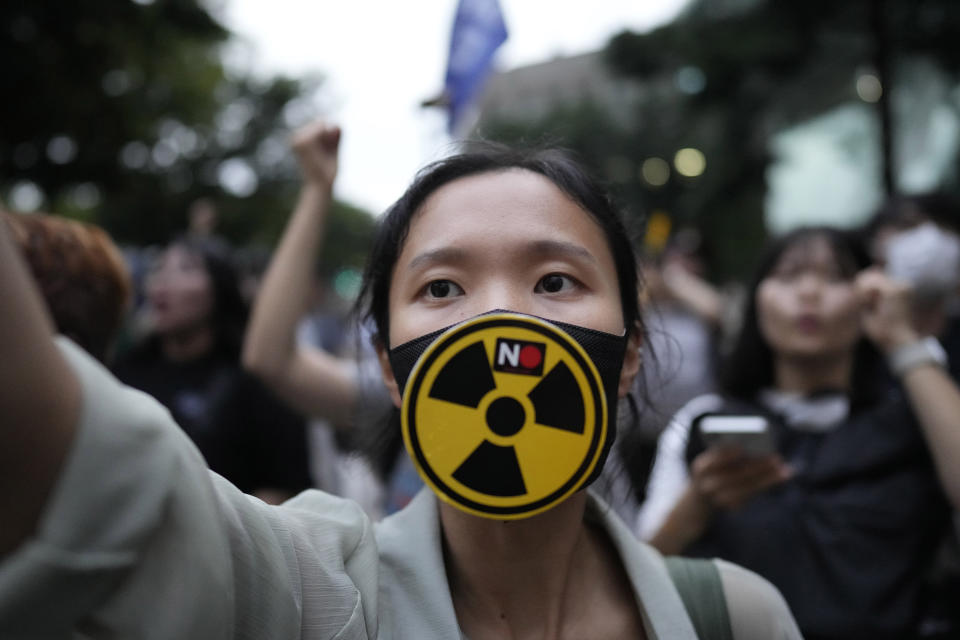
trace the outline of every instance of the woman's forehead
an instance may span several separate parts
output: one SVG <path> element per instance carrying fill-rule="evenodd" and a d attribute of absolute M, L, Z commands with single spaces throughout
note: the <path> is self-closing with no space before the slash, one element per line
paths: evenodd
<path fill-rule="evenodd" d="M 460 241 L 486 235 L 504 235 L 508 230 L 513 233 L 579 237 L 588 243 L 602 236 L 602 231 L 593 217 L 548 178 L 535 172 L 517 168 L 512 168 L 471 175 L 456 179 L 440 187 L 427 198 L 412 218 L 407 240 L 419 243 L 426 241 L 439 243 Z"/>
<path fill-rule="evenodd" d="M 181 244 L 172 244 L 165 249 L 156 256 L 153 263 L 154 267 L 169 266 L 184 266 L 194 268 L 205 268 L 203 258 L 196 252 Z"/>
<path fill-rule="evenodd" d="M 545 176 L 536 172 L 517 167 L 510 167 L 477 173 L 456 178 L 442 185 L 426 197 L 417 214 L 439 208 L 451 203 L 463 206 L 466 201 L 478 206 L 497 204 L 501 205 L 513 202 L 523 202 L 530 198 L 557 198 L 571 200 L 558 186 Z"/>
<path fill-rule="evenodd" d="M 785 266 L 825 266 L 836 267 L 841 265 L 841 258 L 833 245 L 825 235 L 808 235 L 799 238 L 785 248 L 775 263 L 774 268 Z"/>

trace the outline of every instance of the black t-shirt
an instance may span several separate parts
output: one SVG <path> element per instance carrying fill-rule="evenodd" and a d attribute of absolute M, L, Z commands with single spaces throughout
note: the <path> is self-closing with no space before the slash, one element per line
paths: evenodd
<path fill-rule="evenodd" d="M 893 390 L 885 401 L 874 408 L 857 412 L 833 430 L 818 433 L 793 429 L 761 405 L 731 401 L 719 413 L 761 413 L 771 418 L 781 456 L 794 468 L 793 478 L 753 498 L 738 509 L 719 511 L 701 538 L 684 551 L 687 555 L 724 558 L 758 572 L 781 590 L 806 638 L 813 640 L 864 638 L 891 640 L 911 637 L 923 607 L 923 577 L 947 525 L 949 510 L 925 442 L 905 399 Z M 692 459 L 702 448 L 694 421 L 687 459 Z"/>
<path fill-rule="evenodd" d="M 311 486 L 309 471 L 305 420 L 284 405 L 258 381 L 240 368 L 236 359 L 225 354 L 212 353 L 188 362 L 172 362 L 164 359 L 157 343 L 150 343 L 116 363 L 115 374 L 124 383 L 148 393 L 169 409 L 174 419 L 196 444 L 212 469 L 246 492 L 262 489 L 276 489 L 293 494 Z"/>

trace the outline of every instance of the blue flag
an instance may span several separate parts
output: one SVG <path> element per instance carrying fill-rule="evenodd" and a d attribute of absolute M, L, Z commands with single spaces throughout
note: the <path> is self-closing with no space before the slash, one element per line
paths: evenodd
<path fill-rule="evenodd" d="M 452 132 L 469 103 L 477 95 L 490 71 L 493 56 L 496 50 L 507 39 L 507 32 L 498 0 L 460 0 L 454 21 L 445 84 L 445 92 L 449 109 L 448 130 Z"/>

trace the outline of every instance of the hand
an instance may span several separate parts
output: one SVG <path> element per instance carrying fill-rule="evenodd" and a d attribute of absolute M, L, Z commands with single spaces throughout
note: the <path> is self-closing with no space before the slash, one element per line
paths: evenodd
<path fill-rule="evenodd" d="M 298 130 L 292 137 L 291 145 L 297 157 L 304 179 L 308 185 L 319 186 L 327 190 L 331 190 L 338 170 L 338 149 L 341 133 L 340 127 L 329 125 L 322 121 L 317 121 Z"/>
<path fill-rule="evenodd" d="M 712 448 L 706 450 L 695 458 L 691 466 L 691 487 L 702 500 L 712 507 L 730 509 L 738 508 L 751 498 L 765 490 L 788 479 L 791 475 L 791 470 L 777 454 L 762 456 L 750 456 L 735 448 Z"/>
<path fill-rule="evenodd" d="M 876 266 L 860 273 L 855 282 L 856 291 L 862 305 L 861 321 L 865 333 L 882 351 L 889 352 L 901 346 L 915 342 L 921 338 L 912 325 L 911 312 L 912 287 L 907 283 L 892 279 Z"/>

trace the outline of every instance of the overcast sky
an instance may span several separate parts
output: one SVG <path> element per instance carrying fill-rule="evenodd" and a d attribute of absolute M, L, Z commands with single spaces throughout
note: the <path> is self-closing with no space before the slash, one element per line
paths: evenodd
<path fill-rule="evenodd" d="M 441 91 L 456 0 L 419 0 L 410 3 L 385 0 L 271 0 L 228 0 L 221 16 L 227 25 L 250 45 L 242 63 L 266 73 L 284 72 L 291 75 L 318 74 L 325 76 L 324 89 L 316 101 L 315 110 L 344 128 L 337 196 L 379 214 L 400 195 L 419 167 L 446 154 L 451 148 L 442 111 L 420 109 L 419 102 Z M 647 30 L 673 18 L 687 0 L 591 0 L 587 2 L 559 2 L 548 0 L 500 0 L 509 34 L 497 57 L 497 68 L 506 69 L 601 48 L 612 35 L 624 29 Z"/>

